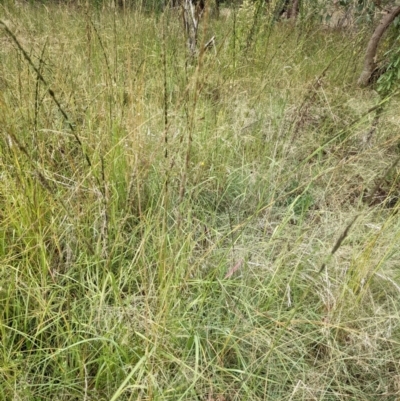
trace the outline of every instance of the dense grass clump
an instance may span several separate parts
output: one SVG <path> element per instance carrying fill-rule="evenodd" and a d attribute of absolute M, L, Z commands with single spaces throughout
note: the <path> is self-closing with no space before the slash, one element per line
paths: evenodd
<path fill-rule="evenodd" d="M 209 401 L 278 400 L 394 400 L 400 397 L 400 279 L 399 272 L 399 133 L 398 98 L 388 98 L 377 120 L 375 110 L 381 100 L 373 90 L 360 90 L 355 87 L 366 37 L 362 31 L 329 31 L 303 16 L 297 24 L 276 21 L 267 15 L 249 20 L 246 8 L 202 23 L 199 45 L 215 35 L 217 45 L 194 60 L 188 58 L 180 18 L 170 11 L 156 16 L 132 10 L 118 12 L 59 5 L 10 5 L 0 10 L 4 24 L 0 37 L 0 400 L 205 400 Z"/>

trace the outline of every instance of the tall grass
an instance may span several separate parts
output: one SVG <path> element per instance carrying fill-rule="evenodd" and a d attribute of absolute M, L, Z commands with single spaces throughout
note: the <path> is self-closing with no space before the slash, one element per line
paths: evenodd
<path fill-rule="evenodd" d="M 253 22 L 239 10 L 237 15 L 209 20 L 199 40 L 204 42 L 216 34 L 216 48 L 201 55 L 198 63 L 188 60 L 179 17 L 169 12 L 157 17 L 135 11 L 105 12 L 69 6 L 10 6 L 1 8 L 1 17 L 16 40 L 3 28 L 0 38 L 0 130 L 1 134 L 0 227 L 0 398 L 6 400 L 299 400 L 396 399 L 400 396 L 399 265 L 398 174 L 399 132 L 398 99 L 393 98 L 386 106 L 373 135 L 369 135 L 378 99 L 374 92 L 355 88 L 364 43 L 362 32 L 329 31 L 311 22 L 270 24 L 270 18 L 261 16 L 247 46 Z"/>

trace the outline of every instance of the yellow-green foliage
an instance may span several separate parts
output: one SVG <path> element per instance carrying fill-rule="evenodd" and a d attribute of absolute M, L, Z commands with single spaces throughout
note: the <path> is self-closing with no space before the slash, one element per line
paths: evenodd
<path fill-rule="evenodd" d="M 130 10 L 98 10 L 85 6 L 58 4 L 11 4 L 0 9 L 10 32 L 3 28 L 0 33 L 0 400 L 300 400 L 358 400 L 397 399 L 399 392 L 400 328 L 399 237 L 399 133 L 398 98 L 387 99 L 377 118 L 374 107 L 382 100 L 372 91 L 356 89 L 365 39 L 360 33 L 329 31 L 300 18 L 297 24 L 273 21 L 269 13 L 255 16 L 255 5 L 246 1 L 232 17 L 201 22 L 199 46 L 215 35 L 215 44 L 195 60 L 188 58 L 181 19 L 170 11 L 156 15 Z"/>

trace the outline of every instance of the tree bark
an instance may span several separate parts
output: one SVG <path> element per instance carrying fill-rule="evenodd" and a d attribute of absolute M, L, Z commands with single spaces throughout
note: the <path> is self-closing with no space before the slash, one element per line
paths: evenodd
<path fill-rule="evenodd" d="M 364 87 L 368 85 L 370 81 L 371 76 L 377 66 L 376 59 L 376 55 L 379 43 L 380 40 L 387 29 L 394 20 L 400 13 L 400 6 L 396 6 L 389 11 L 383 17 L 373 33 L 369 41 L 366 52 L 364 61 L 364 65 L 363 70 L 358 80 L 358 86 Z"/>
<path fill-rule="evenodd" d="M 295 19 L 296 19 L 299 12 L 299 0 L 293 0 L 293 1 L 289 9 L 288 10 L 288 18 Z"/>
<path fill-rule="evenodd" d="M 197 50 L 197 37 L 199 21 L 200 16 L 195 4 L 192 0 L 183 0 L 182 4 L 183 12 L 183 18 L 185 31 L 187 40 L 187 44 L 190 56 L 195 57 Z"/>

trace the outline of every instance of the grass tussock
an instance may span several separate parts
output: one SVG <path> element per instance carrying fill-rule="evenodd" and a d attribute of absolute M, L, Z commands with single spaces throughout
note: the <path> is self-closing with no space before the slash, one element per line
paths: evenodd
<path fill-rule="evenodd" d="M 198 61 L 188 60 L 180 19 L 170 12 L 157 16 L 135 11 L 116 13 L 61 6 L 19 6 L 0 9 L 5 27 L 0 31 L 0 376 L 0 400 L 205 400 L 210 401 L 277 400 L 397 400 L 400 396 L 400 360 L 399 191 L 399 137 L 398 98 L 392 97 L 376 120 L 374 108 L 380 101 L 375 92 L 354 87 L 366 38 L 362 32 L 329 31 L 304 18 L 297 26 L 283 22 L 272 24 L 268 16 L 255 21 L 244 11 L 204 23 L 198 43 L 205 43 L 216 34 L 216 47 L 200 55 Z"/>

